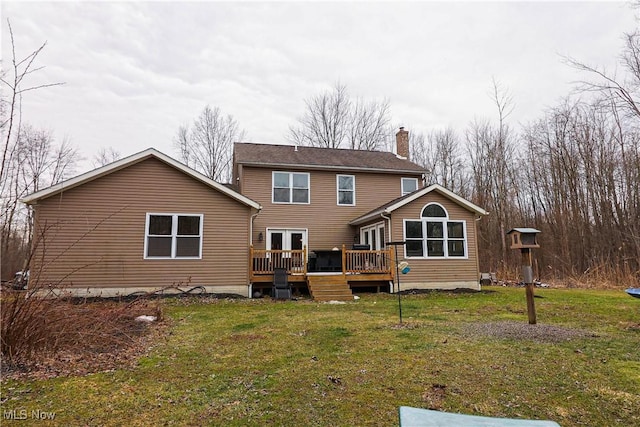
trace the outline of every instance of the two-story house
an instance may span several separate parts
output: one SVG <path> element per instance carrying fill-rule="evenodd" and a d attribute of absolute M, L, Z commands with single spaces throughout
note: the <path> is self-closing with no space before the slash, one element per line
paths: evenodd
<path fill-rule="evenodd" d="M 267 294 L 275 268 L 286 268 L 294 286 L 318 299 L 349 299 L 353 288 L 366 286 L 391 291 L 399 262 L 407 261 L 411 271 L 402 277 L 402 288 L 478 288 L 478 265 L 475 222 L 487 212 L 439 185 L 424 186 L 422 168 L 409 161 L 408 132 L 401 128 L 396 137 L 397 153 L 244 143 L 234 144 L 233 186 L 221 185 L 156 150 L 149 149 L 28 196 L 23 201 L 35 207 L 35 227 L 32 281 L 60 285 L 73 294 L 120 295 L 172 287 L 184 290 L 195 287 L 212 293 Z"/>
<path fill-rule="evenodd" d="M 409 160 L 408 132 L 401 128 L 396 137 L 396 153 L 386 152 L 240 143 L 234 145 L 234 182 L 240 193 L 260 204 L 263 210 L 254 218 L 252 230 L 251 280 L 255 289 L 268 285 L 275 253 L 285 259 L 277 261 L 291 271 L 290 281 L 306 286 L 314 294 L 324 291 L 322 284 L 328 283 L 334 287 L 331 297 L 337 297 L 336 288 L 341 283 L 348 298 L 350 289 L 361 286 L 376 287 L 391 291 L 395 266 L 400 260 L 395 258 L 395 245 L 389 246 L 388 242 L 406 242 L 398 247 L 398 257 L 410 263 L 411 273 L 402 278 L 405 289 L 432 287 L 441 288 L 478 287 L 478 270 L 475 220 L 486 214 L 484 210 L 437 185 L 423 187 L 423 168 Z"/>

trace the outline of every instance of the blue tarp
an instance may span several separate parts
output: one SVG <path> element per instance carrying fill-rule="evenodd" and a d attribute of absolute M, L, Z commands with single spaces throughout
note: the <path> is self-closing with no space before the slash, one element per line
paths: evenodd
<path fill-rule="evenodd" d="M 458 427 L 560 427 L 558 423 L 552 421 L 542 420 L 529 420 L 519 419 L 497 418 L 450 413 L 402 406 L 399 409 L 400 427 L 449 427 L 453 426 Z"/>
<path fill-rule="evenodd" d="M 629 295 L 633 297 L 640 298 L 640 288 L 629 288 L 625 290 Z"/>

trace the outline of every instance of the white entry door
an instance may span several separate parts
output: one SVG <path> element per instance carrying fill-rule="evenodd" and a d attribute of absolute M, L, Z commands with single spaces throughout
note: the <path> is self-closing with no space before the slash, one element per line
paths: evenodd
<path fill-rule="evenodd" d="M 272 250 L 302 250 L 307 244 L 307 229 L 267 229 L 267 247 Z"/>
<path fill-rule="evenodd" d="M 307 244 L 307 229 L 267 229 L 267 248 L 277 251 L 282 250 L 286 251 L 295 250 L 301 251 Z M 285 268 L 291 271 L 299 271 L 303 268 L 307 261 L 301 252 L 293 253 L 288 252 L 282 253 L 277 252 L 267 255 L 271 260 L 271 264 L 273 268 Z"/>
<path fill-rule="evenodd" d="M 360 240 L 362 244 L 370 245 L 369 246 L 371 250 L 379 250 L 384 249 L 385 245 L 385 230 L 384 223 L 379 223 L 374 225 L 362 228 L 361 232 Z"/>

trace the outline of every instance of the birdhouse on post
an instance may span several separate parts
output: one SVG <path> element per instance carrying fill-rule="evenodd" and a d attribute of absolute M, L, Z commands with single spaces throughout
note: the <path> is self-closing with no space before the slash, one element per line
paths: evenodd
<path fill-rule="evenodd" d="M 522 274 L 526 289 L 527 307 L 529 320 L 529 324 L 536 324 L 536 317 L 534 296 L 533 287 L 533 281 L 532 258 L 531 249 L 540 247 L 537 241 L 537 235 L 541 231 L 533 228 L 513 228 L 506 234 L 510 236 L 511 242 L 511 249 L 520 249 L 522 262 Z"/>
<path fill-rule="evenodd" d="M 511 239 L 511 249 L 536 248 L 540 247 L 537 241 L 537 234 L 541 232 L 537 229 L 531 228 L 513 228 L 507 233 Z"/>

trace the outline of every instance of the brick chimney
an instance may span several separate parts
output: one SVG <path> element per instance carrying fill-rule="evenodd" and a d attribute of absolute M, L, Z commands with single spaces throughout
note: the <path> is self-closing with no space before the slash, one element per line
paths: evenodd
<path fill-rule="evenodd" d="M 401 157 L 409 159 L 409 132 L 403 129 L 405 128 L 401 126 L 396 134 L 396 154 Z"/>

